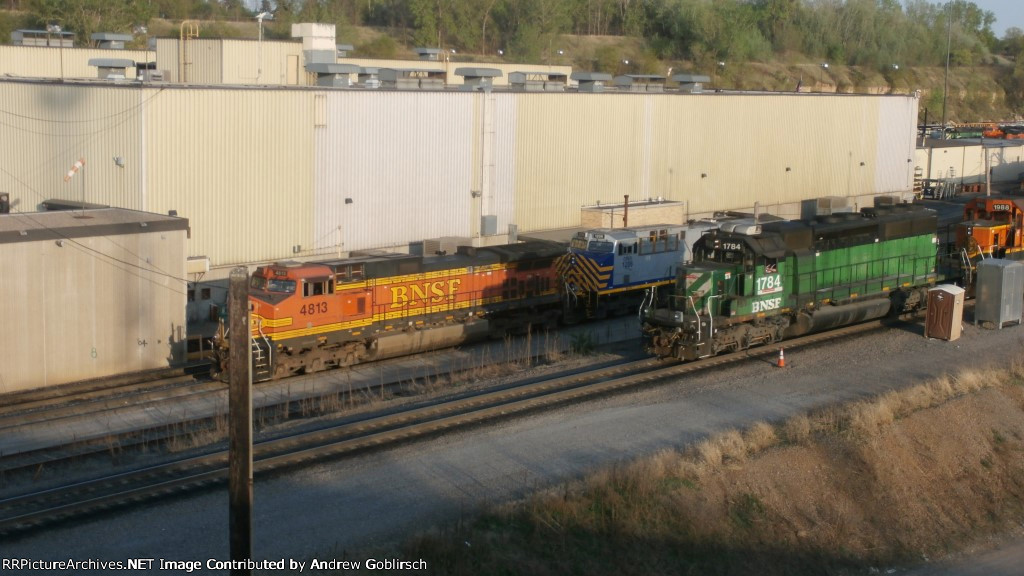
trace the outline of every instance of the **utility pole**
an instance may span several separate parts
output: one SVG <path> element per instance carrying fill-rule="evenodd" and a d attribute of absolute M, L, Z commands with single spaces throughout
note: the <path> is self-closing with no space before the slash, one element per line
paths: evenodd
<path fill-rule="evenodd" d="M 947 107 L 948 85 L 948 78 L 950 61 L 951 39 L 951 28 L 952 14 L 951 9 L 952 3 L 947 3 L 946 7 L 947 11 L 947 50 L 945 66 L 944 83 L 943 102 L 941 126 L 943 140 L 945 138 L 945 130 Z"/>
<path fill-rule="evenodd" d="M 233 562 L 247 563 L 252 557 L 253 462 L 251 352 L 248 293 L 248 270 L 244 267 L 236 267 L 230 272 L 228 305 L 229 321 L 229 426 L 230 430 L 229 447 L 229 511 L 230 555 Z M 234 576 L 251 575 L 251 568 L 232 568 L 230 572 Z"/>

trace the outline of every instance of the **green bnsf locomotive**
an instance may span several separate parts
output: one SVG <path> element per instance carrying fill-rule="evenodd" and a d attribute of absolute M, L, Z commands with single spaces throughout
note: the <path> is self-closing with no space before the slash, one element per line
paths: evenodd
<path fill-rule="evenodd" d="M 658 356 L 690 360 L 775 342 L 804 334 L 923 308 L 927 301 L 927 289 L 936 283 L 937 221 L 936 212 L 913 204 L 864 208 L 858 213 L 843 213 L 806 221 L 734 222 L 708 233 L 695 242 L 693 263 L 679 267 L 669 307 L 643 310 L 643 330 L 646 351 Z"/>

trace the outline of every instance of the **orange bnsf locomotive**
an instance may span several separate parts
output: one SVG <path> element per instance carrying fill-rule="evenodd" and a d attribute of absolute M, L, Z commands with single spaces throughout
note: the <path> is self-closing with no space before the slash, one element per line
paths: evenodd
<path fill-rule="evenodd" d="M 561 314 L 559 288 L 553 262 L 566 249 L 555 242 L 531 241 L 517 244 L 482 248 L 460 247 L 456 254 L 424 257 L 398 254 L 377 254 L 311 263 L 285 262 L 260 267 L 251 275 L 249 291 L 254 380 L 266 380 L 457 345 L 470 339 L 528 330 L 532 326 L 555 326 Z M 216 337 L 215 365 L 220 372 L 227 369 L 227 339 L 223 328 Z"/>
<path fill-rule="evenodd" d="M 963 222 L 958 226 L 956 239 L 958 249 L 963 250 L 966 257 L 972 261 L 984 258 L 1024 258 L 1024 199 L 1016 198 L 986 196 L 972 199 L 965 205 Z"/>

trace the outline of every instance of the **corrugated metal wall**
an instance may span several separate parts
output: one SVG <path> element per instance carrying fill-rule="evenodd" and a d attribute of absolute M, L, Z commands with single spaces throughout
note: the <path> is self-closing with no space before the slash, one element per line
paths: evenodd
<path fill-rule="evenodd" d="M 643 97 L 626 94 L 601 94 L 567 93 L 563 94 L 517 94 L 516 141 L 514 164 L 516 197 L 515 220 L 521 231 L 576 226 L 579 218 L 578 206 L 622 201 L 623 194 L 636 195 L 642 172 Z"/>
<path fill-rule="evenodd" d="M 0 106 L 11 113 L 0 136 L 0 156 L 8 162 L 0 172 L 0 187 L 29 208 L 50 197 L 79 200 L 84 182 L 86 201 L 162 213 L 173 210 L 190 219 L 193 231 L 188 254 L 209 256 L 215 266 L 390 246 L 443 236 L 476 236 L 481 230 L 481 216 L 495 216 L 499 235 L 514 223 L 521 232 L 578 226 L 581 205 L 620 204 L 627 193 L 633 203 L 656 197 L 686 202 L 689 216 L 725 209 L 746 209 L 758 203 L 767 211 L 817 196 L 856 196 L 910 189 L 917 99 L 907 96 L 740 94 L 640 94 L 428 92 L 138 85 L 78 84 L 0 80 Z M 62 177 L 79 156 L 87 158 L 86 170 L 67 185 Z"/>
<path fill-rule="evenodd" d="M 353 91 L 327 91 L 316 96 L 324 99 L 325 121 L 316 128 L 315 202 L 313 206 L 316 222 L 314 247 L 320 251 L 337 250 L 339 234 L 343 235 L 343 250 L 380 247 L 449 235 L 467 236 L 471 233 L 470 207 L 473 167 L 473 94 L 436 92 L 416 93 Z"/>
<path fill-rule="evenodd" d="M 226 41 L 222 39 L 192 39 L 182 42 L 176 38 L 158 38 L 156 44 L 157 67 L 168 72 L 167 82 L 186 82 L 190 84 L 210 85 L 226 83 L 224 69 L 227 64 L 224 59 L 224 45 Z M 253 51 L 254 56 L 258 53 Z"/>
<path fill-rule="evenodd" d="M 559 96 L 521 94 L 517 115 L 518 147 L 516 157 L 517 223 L 523 231 L 578 225 L 577 215 L 556 206 L 621 203 L 627 193 L 633 202 L 658 197 L 687 202 L 689 214 L 752 207 L 756 202 L 765 208 L 793 203 L 805 198 L 828 195 L 851 196 L 908 189 L 912 167 L 905 161 L 913 156 L 913 136 L 917 102 L 909 97 L 785 95 L 773 94 L 637 95 L 572 93 Z M 559 138 L 544 138 L 544 134 L 558 134 Z"/>
<path fill-rule="evenodd" d="M 0 92 L 0 106 L 11 113 L 4 116 L 4 130 L 0 131 L 0 147 L 4 170 L 0 170 L 0 189 L 9 192 L 21 202 L 20 210 L 30 210 L 48 198 L 58 198 L 137 209 L 144 208 L 138 190 L 143 172 L 139 147 L 143 126 L 141 118 L 146 98 L 158 95 L 158 91 L 144 92 L 135 87 L 112 86 L 101 88 L 89 88 L 74 84 L 52 85 L 29 82 L 3 83 Z M 86 160 L 85 168 L 67 183 L 63 177 L 80 157 Z M 122 169 L 114 163 L 115 156 L 124 159 Z"/>
<path fill-rule="evenodd" d="M 185 277 L 185 232 L 178 231 L 148 234 L 82 238 L 65 241 L 61 247 L 52 241 L 3 244 L 4 264 L 8 272 L 0 275 L 0 314 L 6 329 L 0 332 L 0 392 L 31 389 L 127 372 L 168 366 L 170 358 L 182 359 L 185 334 L 185 282 L 178 280 Z M 158 274 L 122 263 L 147 258 L 149 266 L 166 274 Z"/>
<path fill-rule="evenodd" d="M 146 61 L 147 52 L 134 50 L 119 50 L 84 48 L 68 48 L 37 46 L 0 45 L 0 76 L 12 76 L 46 78 L 97 78 L 97 68 L 88 64 L 89 60 L 94 58 L 115 59 L 127 59 L 135 61 Z M 136 72 L 134 66 L 127 69 L 125 78 L 135 78 Z M 149 52 L 148 56 L 153 56 L 154 52 Z"/>
<path fill-rule="evenodd" d="M 986 156 L 988 154 L 988 168 L 992 170 L 992 181 L 1011 181 L 1020 179 L 1020 174 L 1024 173 L 1024 142 L 1017 140 L 996 140 L 984 139 L 984 145 L 978 140 L 972 142 L 937 142 L 938 146 L 917 149 L 914 158 L 914 167 L 920 169 L 922 178 L 939 179 L 953 177 L 969 183 L 985 182 Z"/>
<path fill-rule="evenodd" d="M 873 159 L 876 166 L 874 188 L 878 193 L 888 193 L 904 191 L 913 188 L 913 161 L 916 148 L 915 133 L 918 108 L 916 102 L 910 99 L 887 99 L 878 109 L 879 116 L 875 133 L 879 143 L 877 157 Z M 915 128 L 910 130 L 894 130 L 882 128 L 894 126 L 910 126 Z"/>
<path fill-rule="evenodd" d="M 187 43 L 191 62 L 189 83 L 202 84 L 315 85 L 316 76 L 307 74 L 304 69 L 305 63 L 301 41 L 198 38 Z M 455 70 L 462 67 L 496 68 L 502 74 L 492 80 L 495 86 L 507 85 L 509 73 L 517 71 L 525 71 L 562 74 L 568 77 L 572 72 L 571 66 L 509 64 L 498 62 L 473 62 L 379 59 L 348 57 L 337 61 L 361 67 L 440 70 L 445 72 L 448 84 L 455 86 L 463 84 L 464 78 L 456 75 Z M 170 81 L 178 81 L 181 44 L 178 38 L 159 38 L 157 42 L 157 66 L 170 72 Z M 262 71 L 257 81 L 257 73 L 262 65 Z M 34 77 L 41 74 L 26 74 Z M 353 74 L 352 82 L 357 80 Z"/>
<path fill-rule="evenodd" d="M 145 89 L 151 96 L 146 103 L 142 157 L 146 160 L 145 209 L 162 214 L 172 209 L 191 220 L 194 232 L 189 246 L 191 255 L 208 255 L 217 266 L 279 258 L 292 255 L 292 246 L 307 246 L 312 243 L 314 154 L 313 141 L 315 92 L 214 89 L 167 90 Z"/>
<path fill-rule="evenodd" d="M 6 120 L 7 126 L 0 134 L 0 156 L 6 160 L 0 175 L 0 189 L 10 192 L 19 210 L 32 210 L 46 198 L 81 200 L 88 202 L 160 213 L 176 210 L 181 216 L 192 218 L 193 234 L 189 246 L 190 255 L 207 255 L 219 266 L 291 256 L 291 246 L 312 244 L 313 200 L 313 91 L 294 92 L 233 89 L 187 89 L 152 86 L 117 87 L 1 82 L 0 107 L 20 111 Z M 86 167 L 66 183 L 63 178 L 77 158 L 86 158 Z"/>

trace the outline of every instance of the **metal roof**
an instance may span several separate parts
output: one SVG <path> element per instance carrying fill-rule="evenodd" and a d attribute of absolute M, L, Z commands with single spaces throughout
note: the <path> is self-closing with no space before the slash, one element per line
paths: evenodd
<path fill-rule="evenodd" d="M 89 37 L 94 41 L 118 41 L 129 42 L 133 40 L 133 36 L 129 34 L 105 33 L 94 33 Z"/>
<path fill-rule="evenodd" d="M 609 81 L 613 78 L 610 74 L 597 72 L 573 72 L 570 77 L 571 79 L 579 81 Z"/>
<path fill-rule="evenodd" d="M 358 73 L 361 69 L 360 67 L 352 64 L 338 63 L 311 63 L 304 66 L 307 70 L 314 73 L 327 74 L 341 74 Z"/>
<path fill-rule="evenodd" d="M 503 75 L 502 71 L 496 68 L 476 67 L 461 67 L 455 69 L 454 73 L 457 75 L 469 78 L 484 78 L 499 77 Z"/>
<path fill-rule="evenodd" d="M 710 82 L 710 77 L 705 75 L 681 74 L 677 74 L 670 77 L 671 81 L 682 83 L 699 83 Z"/>
<path fill-rule="evenodd" d="M 102 68 L 124 68 L 133 67 L 136 65 L 135 61 L 130 59 L 108 58 L 93 58 L 88 61 L 89 66 L 94 66 Z"/>
<path fill-rule="evenodd" d="M 81 210 L 58 210 L 43 212 L 0 214 L 0 244 L 104 236 L 132 234 L 163 231 L 189 230 L 189 219 L 118 208 L 102 208 Z"/>

